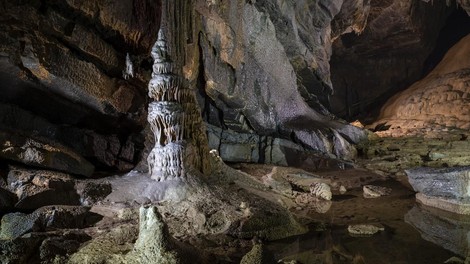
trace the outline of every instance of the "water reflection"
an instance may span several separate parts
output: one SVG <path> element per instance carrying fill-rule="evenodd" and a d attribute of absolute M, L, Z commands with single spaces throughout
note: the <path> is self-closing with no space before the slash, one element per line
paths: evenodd
<path fill-rule="evenodd" d="M 470 243 L 470 216 L 459 215 L 422 205 L 415 205 L 405 216 L 405 222 L 415 227 L 420 233 L 422 238 L 453 252 L 463 257 L 469 255 Z"/>

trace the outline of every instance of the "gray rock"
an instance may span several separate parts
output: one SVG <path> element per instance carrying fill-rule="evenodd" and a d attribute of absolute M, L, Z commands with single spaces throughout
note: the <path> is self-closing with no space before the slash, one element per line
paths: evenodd
<path fill-rule="evenodd" d="M 413 169 L 405 170 L 410 183 L 415 191 L 433 197 L 440 197 L 460 200 L 470 202 L 470 195 L 468 191 L 470 188 L 470 167 L 466 166 L 462 167 L 440 168 L 432 168 L 422 167 Z"/>
<path fill-rule="evenodd" d="M 38 214 L 30 214 L 30 215 L 22 213 L 16 212 L 18 213 L 13 213 L 3 216 L 1 220 L 0 231 L 0 240 L 11 240 L 19 237 L 27 233 L 37 229 L 36 227 L 38 219 Z"/>
<path fill-rule="evenodd" d="M 8 189 L 17 195 L 18 201 L 15 205 L 16 208 L 30 210 L 49 205 L 80 205 L 79 196 L 74 188 L 75 182 L 70 175 L 58 172 L 39 170 L 29 170 L 12 167 L 8 175 Z"/>
<path fill-rule="evenodd" d="M 349 164 L 336 159 L 332 159 L 317 151 L 312 151 L 301 146 L 301 145 L 285 139 L 261 136 L 251 133 L 239 133 L 232 130 L 225 130 L 206 123 L 208 136 L 209 148 L 218 150 L 221 158 L 227 162 L 237 162 L 262 163 L 286 166 L 291 166 L 315 170 L 333 168 L 344 168 L 350 166 Z"/>
<path fill-rule="evenodd" d="M 81 204 L 85 206 L 89 206 L 93 205 L 102 200 L 112 192 L 112 185 L 108 182 L 85 181 L 81 181 L 76 184 L 77 193 L 80 195 L 80 200 Z"/>
<path fill-rule="evenodd" d="M 223 130 L 222 135 L 220 141 L 220 147 L 219 152 L 221 157 L 226 158 L 232 162 L 257 162 L 259 159 L 259 146 L 260 136 L 253 134 L 247 134 L 237 133 L 230 130 Z"/>
<path fill-rule="evenodd" d="M 34 137 L 39 138 L 46 144 L 49 142 L 57 143 L 69 148 L 78 154 L 91 160 L 95 165 L 106 166 L 113 168 L 119 161 L 134 162 L 134 158 L 136 150 L 133 141 L 135 138 L 129 136 L 123 147 L 115 134 L 107 135 L 103 135 L 88 129 L 79 128 L 75 126 L 58 125 L 52 123 L 44 118 L 37 115 L 38 113 L 32 113 L 14 105 L 0 103 L 0 126 L 10 131 L 17 131 L 24 135 L 34 135 Z M 61 112 L 62 117 L 60 122 L 69 122 L 74 123 L 84 114 L 74 113 L 70 110 Z M 41 96 L 33 94 L 34 98 L 40 102 Z M 57 102 L 51 102 L 51 104 L 60 104 Z M 113 133 L 121 132 L 115 130 Z M 61 108 L 67 106 L 57 106 Z"/>
<path fill-rule="evenodd" d="M 0 132 L 0 158 L 22 163 L 26 165 L 39 167 L 71 173 L 89 177 L 94 172 L 94 166 L 77 153 L 65 147 L 57 145 L 46 144 L 40 141 L 30 138 L 24 137 L 18 134 L 13 134 L 1 131 Z"/>
<path fill-rule="evenodd" d="M 5 215 L 1 220 L 0 235 L 0 239 L 15 239 L 22 236 L 27 233 L 32 232 L 42 232 L 51 229 L 70 229 L 87 227 L 99 221 L 101 217 L 93 213 L 89 212 L 90 209 L 86 207 L 72 206 L 49 206 L 47 207 L 43 207 L 30 214 L 18 213 L 13 213 Z"/>
<path fill-rule="evenodd" d="M 210 7 L 198 0 L 197 10 L 203 15 L 203 32 L 200 41 L 203 55 L 204 73 L 206 80 L 205 92 L 221 111 L 224 125 L 233 130 L 246 133 L 253 131 L 258 135 L 279 137 L 284 136 L 294 136 L 298 142 L 310 149 L 342 159 L 351 159 L 354 155 L 352 144 L 365 138 L 365 134 L 362 130 L 340 121 L 334 120 L 322 104 L 332 90 L 329 75 L 330 37 L 326 37 L 329 33 L 330 23 L 336 15 L 342 11 L 344 24 L 338 27 L 338 33 L 356 23 L 356 19 L 344 19 L 353 10 L 358 21 L 367 16 L 367 6 L 342 5 L 343 1 L 322 1 L 318 3 L 303 1 L 295 4 L 283 2 L 283 4 L 264 1 L 258 1 L 254 4 L 238 5 L 232 1 L 222 8 L 219 4 Z M 234 14 L 242 19 L 231 19 Z M 299 16 L 306 20 L 298 20 Z"/>

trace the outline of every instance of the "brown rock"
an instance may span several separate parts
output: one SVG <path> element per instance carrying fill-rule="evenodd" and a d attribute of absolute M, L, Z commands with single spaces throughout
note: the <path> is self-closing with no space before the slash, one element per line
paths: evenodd
<path fill-rule="evenodd" d="M 8 178 L 8 188 L 18 196 L 18 201 L 14 207 L 21 209 L 36 209 L 43 206 L 50 205 L 79 205 L 79 197 L 74 188 L 74 181 L 70 175 L 50 171 L 28 170 L 17 168 L 12 168 L 9 173 Z"/>
<path fill-rule="evenodd" d="M 63 146 L 47 144 L 35 139 L 24 137 L 18 134 L 12 134 L 4 131 L 0 131 L 0 158 L 22 163 L 27 165 L 62 171 L 88 177 L 92 175 L 94 168 L 87 160 L 73 151 Z"/>

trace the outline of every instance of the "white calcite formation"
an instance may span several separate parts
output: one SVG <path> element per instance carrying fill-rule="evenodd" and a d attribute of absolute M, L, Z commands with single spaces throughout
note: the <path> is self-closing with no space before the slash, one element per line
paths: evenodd
<path fill-rule="evenodd" d="M 152 50 L 152 56 L 154 60 L 152 78 L 149 83 L 148 94 L 154 101 L 149 104 L 148 113 L 148 118 L 155 140 L 155 145 L 148 157 L 149 172 L 152 178 L 158 181 L 186 178 L 187 173 L 192 170 L 205 173 L 209 170 L 207 141 L 199 108 L 195 96 L 195 92 L 191 89 L 182 75 L 180 66 L 170 58 L 170 51 L 167 45 L 167 41 L 161 29 L 157 40 Z"/>

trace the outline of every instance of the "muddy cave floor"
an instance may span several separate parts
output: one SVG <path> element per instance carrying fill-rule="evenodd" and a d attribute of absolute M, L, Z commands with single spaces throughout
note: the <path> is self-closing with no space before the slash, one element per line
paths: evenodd
<path fill-rule="evenodd" d="M 87 181 L 112 184 L 112 191 L 106 198 L 91 205 L 91 212 L 101 216 L 101 220 L 92 226 L 78 230 L 65 229 L 48 231 L 63 234 L 78 233 L 86 235 L 77 251 L 42 263 L 80 263 L 84 258 L 94 260 L 89 263 L 112 263 L 114 256 L 126 254 L 132 250 L 133 244 L 138 237 L 139 209 L 142 205 L 155 205 L 168 226 L 170 234 L 178 243 L 202 256 L 196 263 L 239 263 L 243 256 L 252 249 L 254 243 L 262 243 L 267 251 L 274 255 L 274 259 L 285 261 L 279 263 L 445 263 L 463 263 L 468 251 L 466 234 L 470 231 L 470 219 L 450 214 L 418 204 L 415 199 L 415 194 L 407 182 L 404 169 L 419 166 L 443 167 L 469 164 L 470 158 L 466 153 L 470 146 L 468 135 L 459 133 L 450 136 L 425 138 L 415 136 L 407 138 L 373 137 L 369 144 L 362 149 L 356 167 L 352 169 L 308 172 L 301 169 L 257 164 L 223 164 L 218 156 L 211 155 L 211 161 L 214 171 L 201 188 L 199 183 L 192 184 L 199 189 L 182 187 L 177 183 L 156 183 L 145 174 L 133 172 L 128 174 Z M 333 195 L 330 202 L 311 197 L 309 187 L 316 183 L 326 183 L 331 186 Z M 385 229 L 375 234 L 364 236 L 354 236 L 348 233 L 348 225 L 369 224 Z M 390 195 L 374 198 L 364 198 L 362 186 L 367 184 L 392 188 Z M 118 234 L 117 237 L 108 236 L 106 243 L 99 239 L 107 234 Z M 169 199 L 175 202 L 156 202 Z M 345 187 L 346 191 L 340 192 L 340 187 Z"/>

